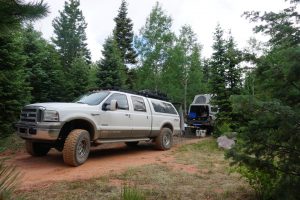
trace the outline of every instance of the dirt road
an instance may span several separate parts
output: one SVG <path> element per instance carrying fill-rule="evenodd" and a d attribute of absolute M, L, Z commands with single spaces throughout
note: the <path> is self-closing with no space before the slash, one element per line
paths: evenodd
<path fill-rule="evenodd" d="M 34 187 L 44 187 L 56 181 L 60 181 L 64 180 L 69 181 L 81 179 L 88 179 L 108 175 L 111 173 L 116 173 L 121 172 L 131 167 L 135 167 L 148 164 L 159 163 L 169 166 L 174 169 L 178 169 L 190 172 L 197 170 L 194 166 L 182 165 L 175 162 L 172 154 L 174 150 L 183 144 L 198 142 L 200 139 L 175 138 L 175 145 L 170 151 L 158 151 L 153 149 L 153 145 L 148 143 L 143 143 L 135 148 L 128 148 L 124 143 L 106 144 L 92 149 L 89 157 L 86 163 L 78 167 L 71 167 L 64 164 L 62 156 L 62 153 L 52 149 L 46 157 L 32 157 L 26 153 L 18 153 L 9 160 L 21 171 L 22 178 L 20 187 L 25 190 Z"/>

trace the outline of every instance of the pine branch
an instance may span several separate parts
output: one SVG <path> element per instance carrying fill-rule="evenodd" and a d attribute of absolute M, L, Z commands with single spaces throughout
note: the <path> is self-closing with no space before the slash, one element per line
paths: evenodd
<path fill-rule="evenodd" d="M 298 90 L 300 91 L 300 87 L 294 82 L 291 83 L 292 85 L 293 86 Z"/>

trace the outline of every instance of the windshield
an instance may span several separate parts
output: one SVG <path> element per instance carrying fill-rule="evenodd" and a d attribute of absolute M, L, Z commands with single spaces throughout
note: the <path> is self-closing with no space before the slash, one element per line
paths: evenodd
<path fill-rule="evenodd" d="M 101 91 L 99 92 L 89 93 L 82 96 L 78 98 L 74 101 L 73 102 L 77 103 L 81 103 L 91 105 L 97 105 L 101 103 L 105 98 L 106 97 L 108 96 L 109 92 L 107 91 Z"/>

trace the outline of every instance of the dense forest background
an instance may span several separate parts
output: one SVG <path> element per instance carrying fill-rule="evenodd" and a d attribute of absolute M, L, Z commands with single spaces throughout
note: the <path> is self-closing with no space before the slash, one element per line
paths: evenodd
<path fill-rule="evenodd" d="M 87 46 L 85 30 L 87 25 L 78 0 L 70 0 L 65 2 L 64 8 L 53 21 L 54 34 L 50 42 L 46 40 L 34 28 L 31 22 L 46 15 L 48 11 L 47 4 L 42 2 L 26 3 L 22 1 L 0 0 L 0 138 L 5 138 L 13 133 L 13 124 L 18 118 L 21 108 L 28 103 L 56 101 L 71 101 L 80 95 L 92 89 L 98 88 L 116 87 L 133 90 L 142 90 L 146 89 L 166 93 L 171 101 L 182 103 L 185 114 L 189 104 L 196 94 L 206 93 L 215 94 L 213 102 L 219 109 L 214 135 L 232 131 L 237 132 L 237 145 L 225 154 L 232 160 L 236 170 L 244 176 L 262 199 L 297 199 L 300 195 L 300 113 L 300 32 L 298 6 L 300 0 L 290 0 L 290 6 L 278 13 L 270 12 L 261 13 L 254 11 L 246 11 L 243 16 L 256 24 L 253 32 L 266 34 L 270 40 L 264 43 L 253 38 L 249 39 L 249 45 L 243 49 L 239 49 L 230 31 L 225 32 L 220 25 L 216 25 L 212 57 L 204 59 L 201 55 L 201 45 L 190 25 L 183 25 L 177 36 L 172 30 L 172 19 L 163 9 L 159 3 L 155 4 L 144 25 L 136 36 L 133 32 L 133 23 L 127 16 L 127 2 L 123 0 L 115 19 L 115 26 L 103 45 L 102 57 L 95 63 L 91 62 L 90 52 Z"/>

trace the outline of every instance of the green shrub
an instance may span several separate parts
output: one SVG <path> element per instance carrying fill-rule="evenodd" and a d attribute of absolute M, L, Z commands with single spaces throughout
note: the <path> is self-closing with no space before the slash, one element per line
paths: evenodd
<path fill-rule="evenodd" d="M 137 188 L 126 185 L 124 185 L 122 189 L 121 198 L 123 200 L 145 200 L 145 197 L 142 192 L 137 189 Z"/>
<path fill-rule="evenodd" d="M 214 129 L 213 135 L 215 136 L 213 137 L 218 137 L 225 134 L 226 133 L 232 132 L 233 131 L 231 127 L 232 125 L 231 123 L 224 121 L 219 120 L 217 119 Z"/>
<path fill-rule="evenodd" d="M 230 127 L 230 123 L 225 122 L 223 123 L 219 126 L 218 125 L 218 130 L 223 134 L 229 132 L 233 131 L 232 130 Z"/>
<path fill-rule="evenodd" d="M 8 150 L 13 153 L 14 153 L 24 148 L 24 140 L 23 140 L 15 134 L 12 134 L 4 138 L 1 138 L 0 141 L 0 153 L 5 151 Z"/>
<path fill-rule="evenodd" d="M 237 134 L 237 132 L 225 132 L 224 135 L 228 137 L 226 138 L 234 139 L 232 138 L 236 138 Z"/>
<path fill-rule="evenodd" d="M 269 199 L 272 197 L 268 195 L 270 195 L 274 189 L 275 188 L 276 176 L 272 176 L 268 173 L 263 173 L 262 171 L 250 169 L 245 166 L 240 166 L 232 168 L 235 173 L 236 172 L 240 173 L 246 180 L 256 193 L 257 200 L 258 199 Z"/>

